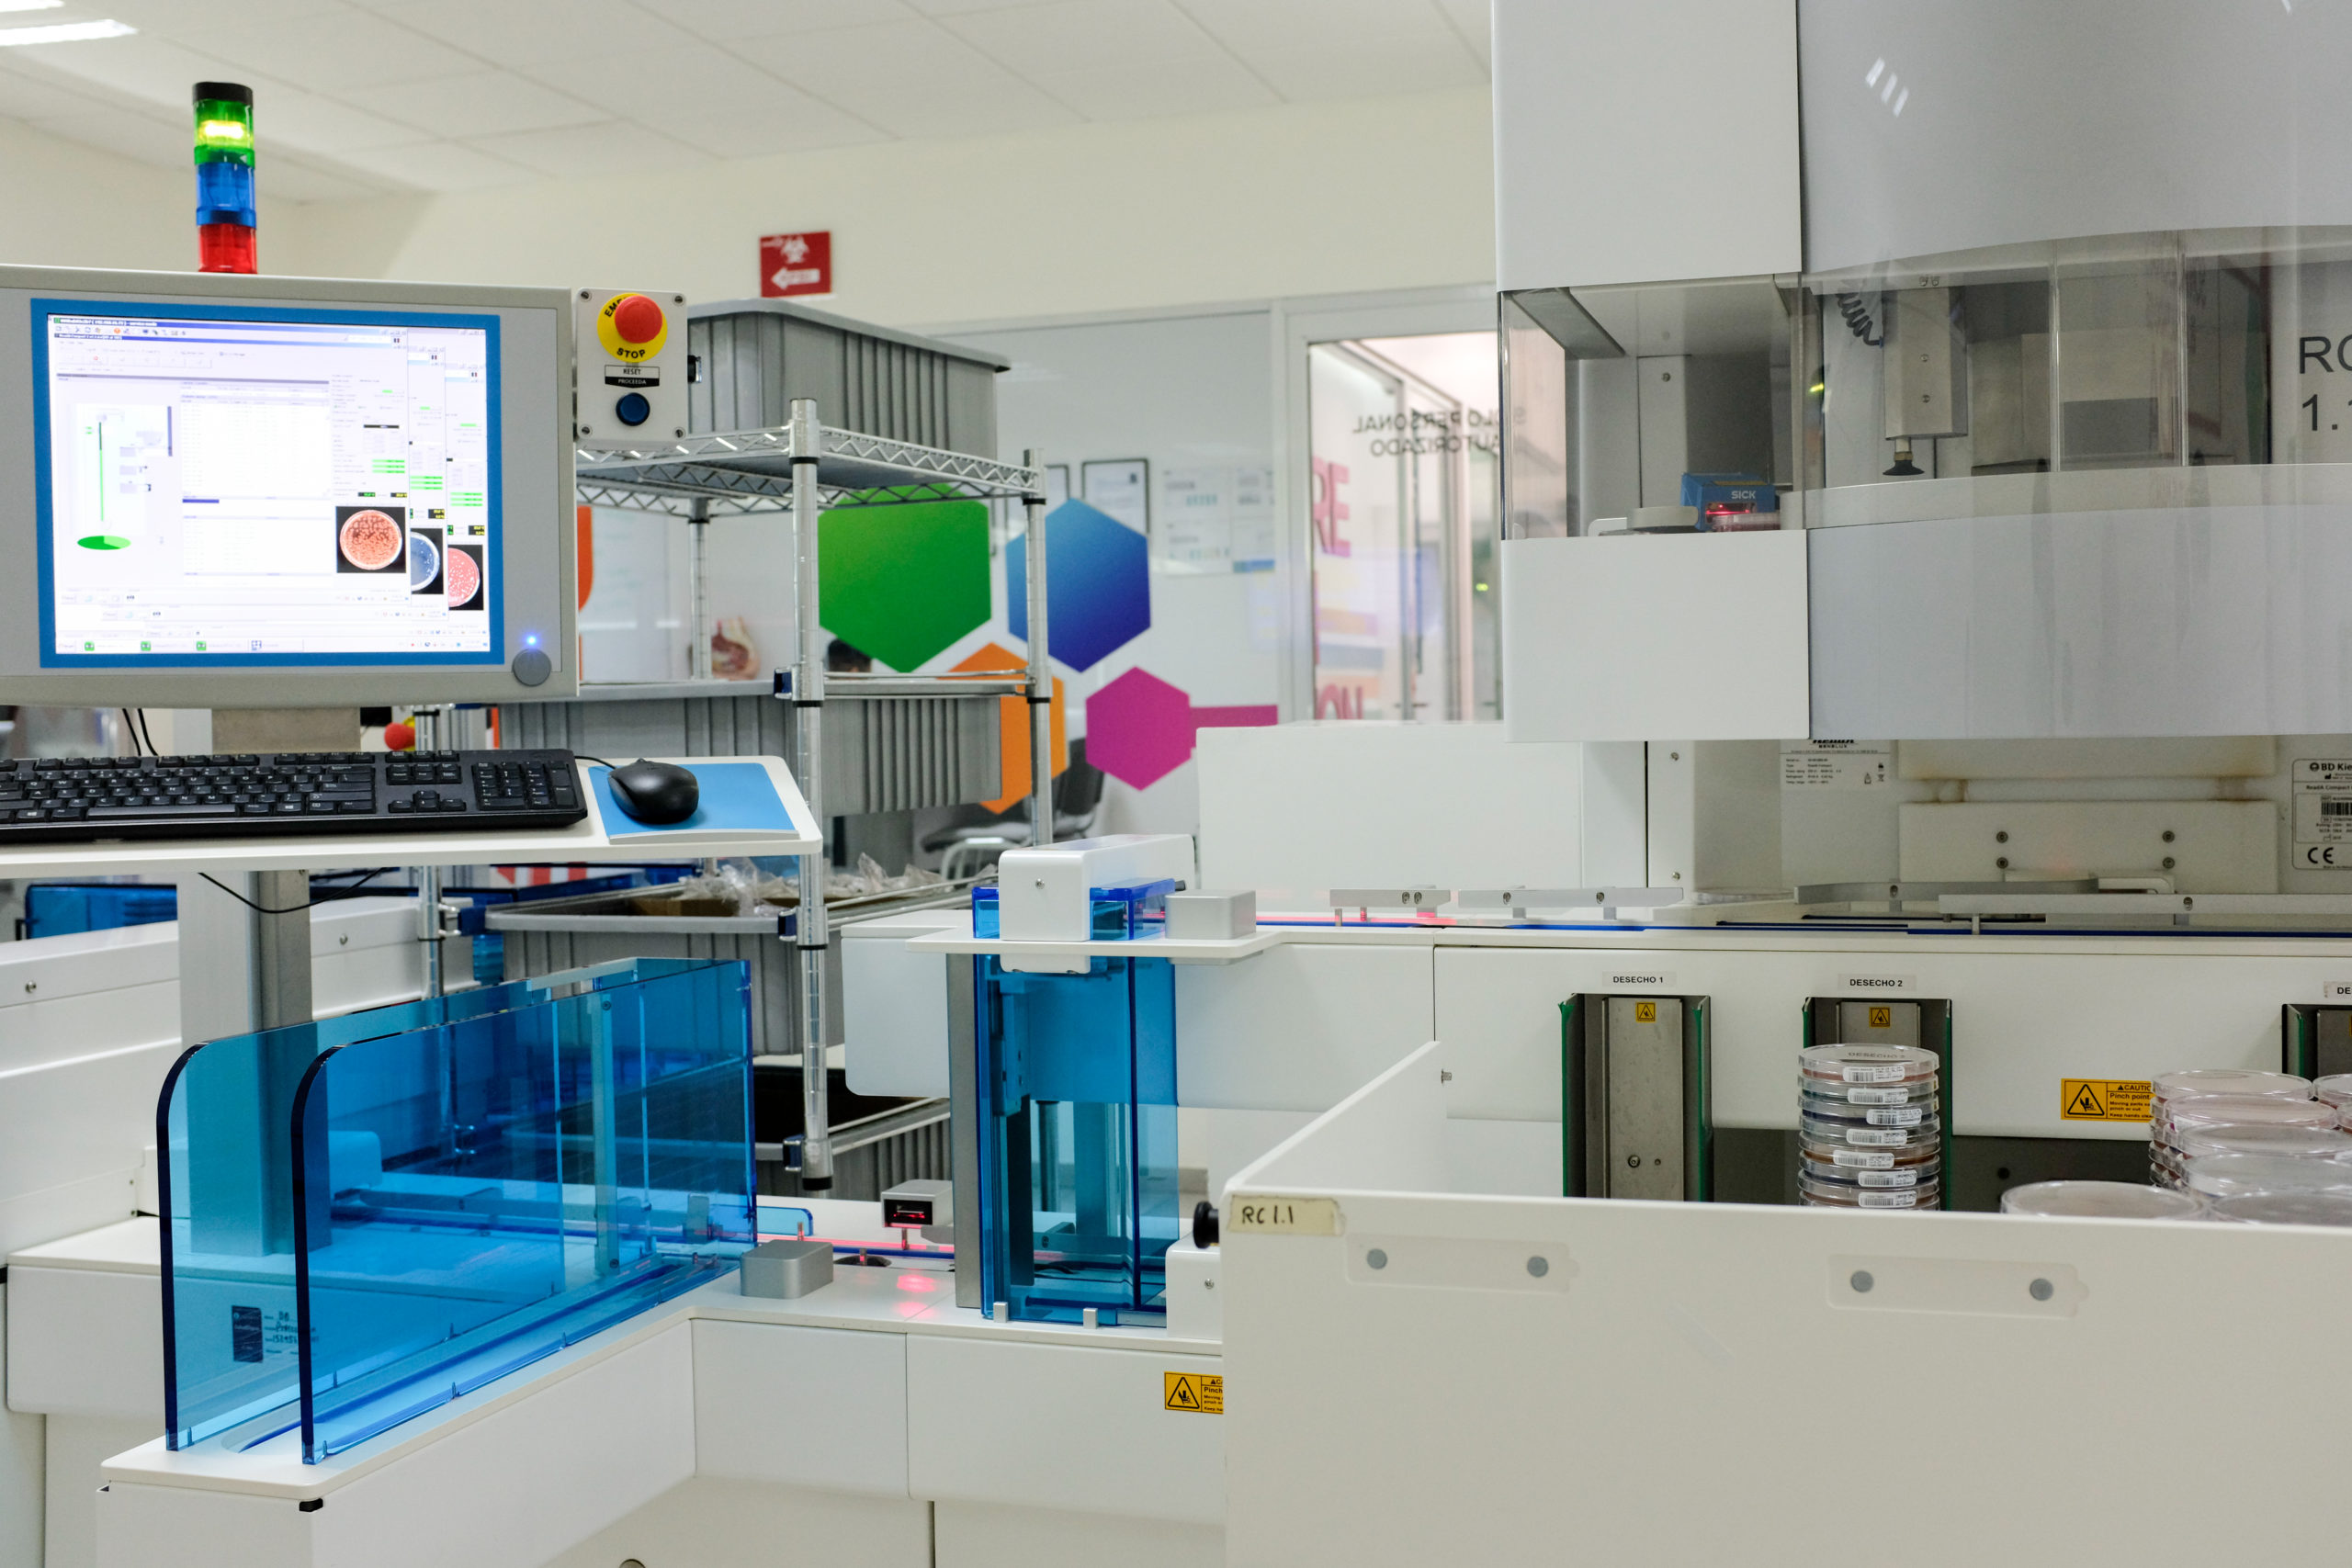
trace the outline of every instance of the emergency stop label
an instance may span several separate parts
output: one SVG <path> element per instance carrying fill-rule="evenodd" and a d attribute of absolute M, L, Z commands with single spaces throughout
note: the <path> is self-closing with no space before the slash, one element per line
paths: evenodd
<path fill-rule="evenodd" d="M 1163 1373 L 1163 1409 L 1172 1411 L 1222 1415 L 1222 1375 L 1168 1371 Z"/>
<path fill-rule="evenodd" d="M 2148 1123 L 2151 1119 L 2152 1083 L 2147 1080 L 2067 1079 L 2062 1079 L 2061 1115 L 2064 1120 Z"/>
<path fill-rule="evenodd" d="M 2293 864 L 2305 869 L 2352 869 L 2352 759 L 2302 759 L 2292 763 Z"/>

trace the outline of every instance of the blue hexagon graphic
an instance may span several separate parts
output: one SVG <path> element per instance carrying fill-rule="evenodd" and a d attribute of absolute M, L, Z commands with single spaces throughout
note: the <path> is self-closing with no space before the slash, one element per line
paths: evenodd
<path fill-rule="evenodd" d="M 1046 515 L 1050 657 L 1071 669 L 1087 670 L 1150 627 L 1148 547 L 1144 536 L 1083 502 L 1071 499 Z M 1012 541 L 1005 553 L 1010 631 L 1024 640 L 1028 634 L 1024 581 L 1026 535 Z"/>

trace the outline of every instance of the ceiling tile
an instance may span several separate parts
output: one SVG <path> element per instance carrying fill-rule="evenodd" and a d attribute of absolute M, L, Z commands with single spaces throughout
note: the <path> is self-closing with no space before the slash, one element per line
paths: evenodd
<path fill-rule="evenodd" d="M 1253 66 L 1261 53 L 1305 54 L 1319 51 L 1340 51 L 1384 43 L 1409 43 L 1440 54 L 1469 58 L 1468 50 L 1431 0 L 1176 0 L 1190 16 Z"/>
<path fill-rule="evenodd" d="M 335 155 L 356 150 L 411 144 L 427 139 L 413 129 L 338 101 L 286 88 L 272 88 L 257 94 L 255 140 L 265 161 L 270 157 L 272 148 L 284 144 L 309 152 Z"/>
<path fill-rule="evenodd" d="M 47 76 L 0 69 L 0 112 L 13 118 L 28 120 L 101 110 L 108 106 L 100 97 L 64 86 Z"/>
<path fill-rule="evenodd" d="M 1491 13 L 1489 0 L 1436 0 L 1438 4 L 1464 42 L 1482 64 L 1491 71 Z"/>
<path fill-rule="evenodd" d="M 664 168 L 707 161 L 702 153 L 687 145 L 639 126 L 611 121 L 567 130 L 532 131 L 477 139 L 472 144 L 484 151 L 549 175 L 561 177 Z"/>
<path fill-rule="evenodd" d="M 915 18 L 916 13 L 902 0 L 639 0 L 644 8 L 709 39 L 724 43 L 748 38 L 814 31 Z"/>
<path fill-rule="evenodd" d="M 907 0 L 913 8 L 927 15 L 935 17 L 1006 9 L 1031 3 L 1033 0 Z"/>
<path fill-rule="evenodd" d="M 396 0 L 379 8 L 379 15 L 494 63 L 513 69 L 556 62 L 674 48 L 693 41 L 688 34 L 625 0 L 555 0 L 554 4 L 526 4 L 519 0 Z"/>
<path fill-rule="evenodd" d="M 753 106 L 732 102 L 671 106 L 639 112 L 639 120 L 702 151 L 722 158 L 739 158 L 890 141 L 890 134 L 856 118 L 787 88 L 800 101 L 797 107 L 784 113 L 772 105 Z"/>
<path fill-rule="evenodd" d="M 610 118 L 608 114 L 555 90 L 501 71 L 353 90 L 346 94 L 352 102 L 387 118 L 443 137 L 456 139 L 583 124 Z"/>
<path fill-rule="evenodd" d="M 189 133 L 186 129 L 127 111 L 110 109 L 32 121 L 37 130 L 143 163 L 168 167 L 189 168 L 190 149 Z M 188 212 L 193 213 L 194 185 L 191 173 Z"/>
<path fill-rule="evenodd" d="M 1011 9 L 967 13 L 946 18 L 942 25 L 1026 79 L 1035 81 L 1043 75 L 1076 72 L 1130 73 L 1162 62 L 1214 57 L 1230 60 L 1226 49 L 1167 0 L 1052 0 Z"/>
<path fill-rule="evenodd" d="M 1075 121 L 1079 117 L 942 28 L 918 21 L 837 30 L 799 37 L 748 40 L 739 50 L 742 56 L 897 136 L 928 137 L 979 134 Z"/>
<path fill-rule="evenodd" d="M 374 15 L 346 8 L 342 14 L 301 18 L 270 26 L 216 30 L 203 36 L 204 50 L 237 66 L 310 86 L 348 88 L 462 74 L 481 67 L 478 59 Z"/>
<path fill-rule="evenodd" d="M 84 6 L 94 14 L 112 17 L 139 28 L 142 34 L 178 37 L 200 43 L 202 36 L 220 30 L 225 19 L 232 19 L 238 27 L 275 24 L 302 17 L 349 13 L 351 7 L 342 0 L 236 0 L 232 9 L 219 0 L 107 0 L 102 6 L 91 0 Z"/>
<path fill-rule="evenodd" d="M 707 107 L 733 98 L 758 105 L 783 95 L 798 96 L 796 90 L 722 46 L 692 40 L 680 48 L 556 62 L 529 69 L 529 75 L 577 98 L 635 118 L 646 106 Z"/>
<path fill-rule="evenodd" d="M 1262 81 L 1227 55 L 1158 63 L 1146 70 L 1128 72 L 1034 73 L 1031 79 L 1040 89 L 1091 120 L 1112 121 L 1229 111 L 1270 106 L 1283 100 Z"/>
<path fill-rule="evenodd" d="M 301 203 L 358 199 L 385 194 L 387 182 L 375 178 L 364 178 L 350 173 L 334 173 L 296 160 L 279 157 L 270 159 L 263 174 L 261 188 L 266 198 Z"/>
<path fill-rule="evenodd" d="M 432 141 L 401 148 L 370 150 L 345 154 L 339 161 L 395 184 L 424 191 L 452 192 L 530 182 L 537 177 L 533 170 L 456 142 Z"/>
<path fill-rule="evenodd" d="M 1457 41 L 1450 51 L 1432 51 L 1410 46 L 1338 48 L 1295 54 L 1286 51 L 1255 54 L 1250 59 L 1251 67 L 1286 98 L 1295 101 L 1399 96 L 1486 84 L 1488 75 Z"/>
<path fill-rule="evenodd" d="M 125 96 L 187 113 L 193 82 L 224 77 L 231 70 L 224 62 L 175 42 L 142 34 L 116 39 L 21 48 L 10 51 L 10 64 L 24 62 L 53 76 L 95 84 L 109 90 L 107 96 Z"/>

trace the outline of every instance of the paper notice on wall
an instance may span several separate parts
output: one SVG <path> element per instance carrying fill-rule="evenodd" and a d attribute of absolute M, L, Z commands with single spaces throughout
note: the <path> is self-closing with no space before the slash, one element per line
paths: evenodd
<path fill-rule="evenodd" d="M 1784 741 L 1781 748 L 1781 786 L 1793 790 L 1883 788 L 1889 784 L 1892 774 L 1892 747 L 1883 742 L 1836 740 Z"/>
<path fill-rule="evenodd" d="M 1155 541 L 1159 570 L 1170 574 L 1221 573 L 1229 570 L 1232 555 L 1232 468 L 1228 466 L 1170 467 L 1162 470 L 1159 513 L 1161 526 Z"/>
<path fill-rule="evenodd" d="M 1245 464 L 1170 467 L 1162 471 L 1156 512 L 1155 555 L 1159 570 L 1170 575 L 1272 570 L 1277 551 L 1272 467 Z"/>
<path fill-rule="evenodd" d="M 2292 763 L 2292 828 L 2295 864 L 2300 868 L 2322 870 L 2352 867 L 2352 759 L 2299 759 Z"/>

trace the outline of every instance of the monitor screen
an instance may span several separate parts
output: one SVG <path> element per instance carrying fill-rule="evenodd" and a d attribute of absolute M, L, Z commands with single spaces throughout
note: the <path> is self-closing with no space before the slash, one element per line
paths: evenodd
<path fill-rule="evenodd" d="M 481 664 L 503 659 L 498 315 L 33 299 L 31 331 L 41 665 L 61 670 L 184 667 Z"/>

